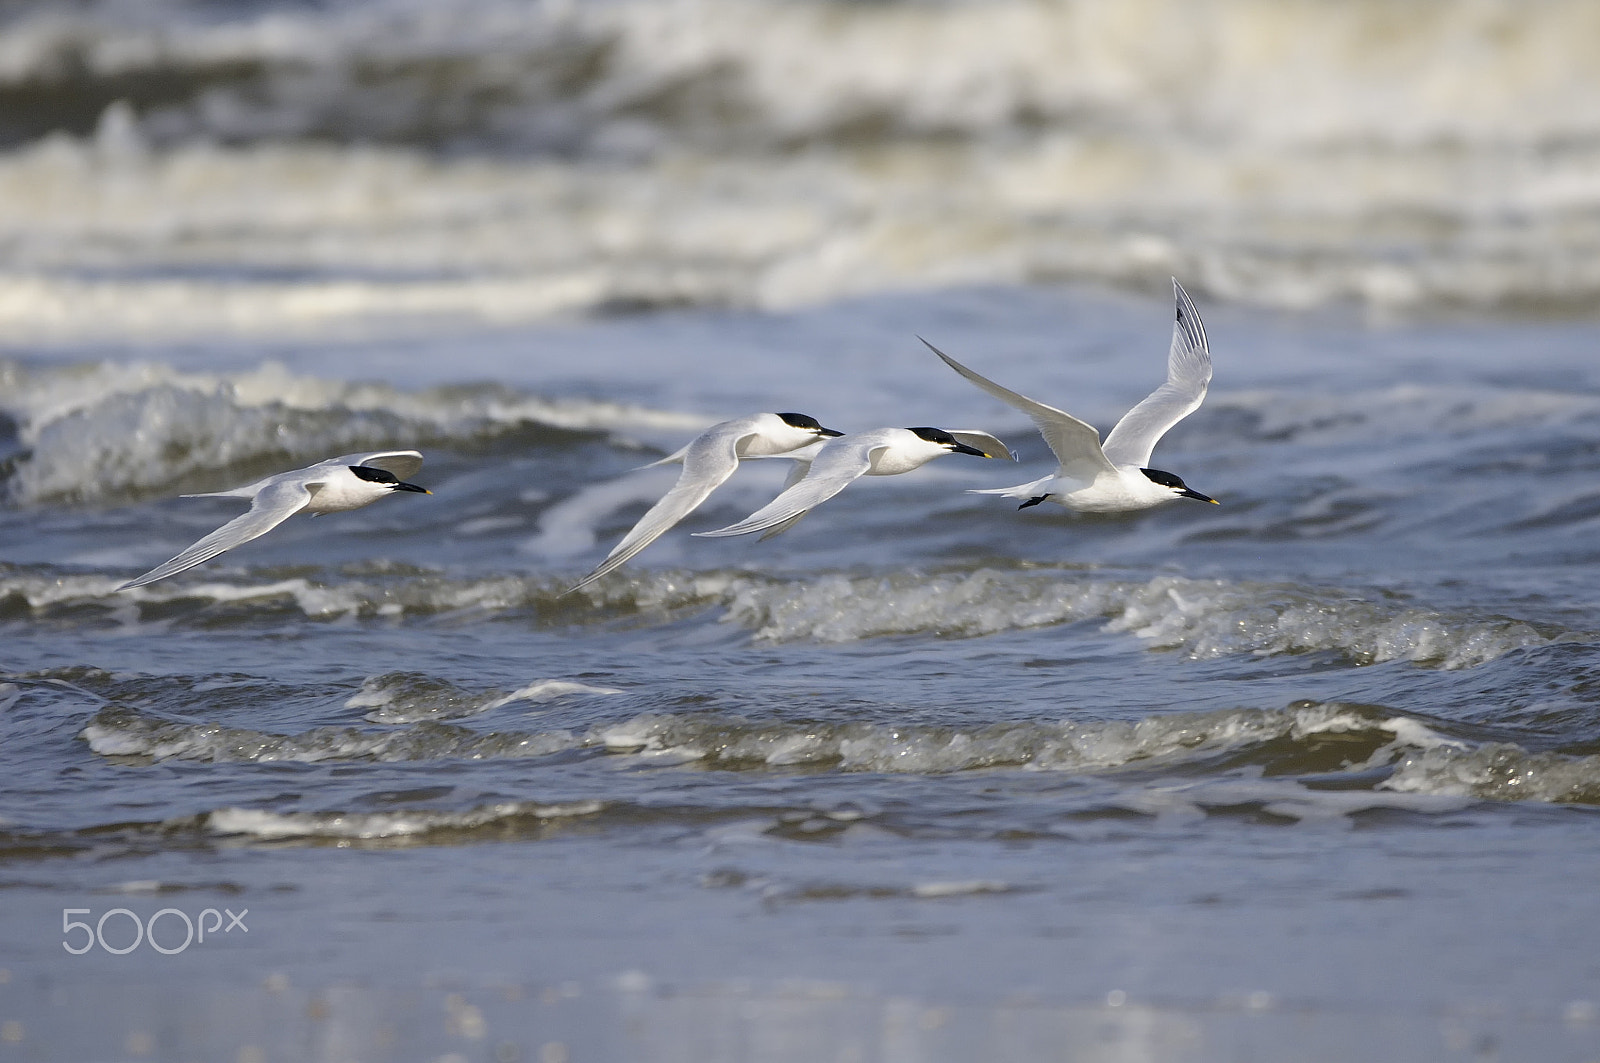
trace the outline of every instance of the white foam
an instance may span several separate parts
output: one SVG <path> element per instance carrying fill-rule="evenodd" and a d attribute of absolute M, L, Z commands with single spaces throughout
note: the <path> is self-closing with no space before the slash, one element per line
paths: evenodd
<path fill-rule="evenodd" d="M 1162 576 L 1145 581 L 1115 580 L 1045 569 L 983 570 L 867 577 L 832 574 L 791 581 L 716 572 L 692 575 L 648 572 L 590 585 L 582 590 L 604 621 L 610 607 L 649 612 L 674 610 L 690 605 L 725 603 L 727 621 L 745 626 L 760 640 L 845 642 L 900 635 L 969 637 L 1103 619 L 1108 631 L 1129 633 L 1150 645 L 1205 660 L 1233 655 L 1334 653 L 1361 665 L 1398 660 L 1447 669 L 1475 667 L 1520 649 L 1592 637 L 1581 632 L 1545 634 L 1516 618 L 1457 615 L 1328 588 Z M 504 613 L 558 601 L 571 582 L 557 576 L 453 579 L 424 573 L 392 579 L 349 579 L 326 584 L 301 577 L 261 584 L 214 579 L 199 583 L 162 583 L 114 595 L 116 579 L 0 571 L 0 597 L 18 596 L 34 611 L 85 602 L 107 606 L 129 623 L 137 622 L 137 605 L 199 598 L 221 603 L 282 601 L 312 618 L 425 616 L 464 611 Z"/>
<path fill-rule="evenodd" d="M 825 576 L 799 583 L 743 581 L 734 584 L 727 617 L 754 630 L 756 638 L 783 641 L 798 639 L 838 642 L 891 635 L 929 633 L 968 637 L 1104 617 L 1111 631 L 1126 631 L 1159 648 L 1180 649 L 1195 658 L 1332 651 L 1365 663 L 1402 659 L 1449 668 L 1471 667 L 1519 649 L 1552 641 L 1529 625 L 1508 619 L 1472 619 L 1286 585 L 1162 576 L 1143 582 L 1104 580 L 1037 571 L 1021 572 L 981 569 L 974 572 L 882 577 Z"/>
<path fill-rule="evenodd" d="M 603 810 L 604 804 L 597 800 L 562 804 L 540 804 L 532 802 L 507 802 L 484 806 L 461 812 L 426 810 L 374 813 L 329 812 L 325 813 L 279 813 L 256 809 L 228 808 L 215 810 L 204 817 L 207 829 L 218 835 L 247 835 L 257 839 L 325 838 L 366 840 L 408 838 L 439 831 L 467 831 L 487 825 L 520 819 L 552 819 L 594 815 Z"/>
<path fill-rule="evenodd" d="M 0 158 L 0 226 L 9 236 L 0 323 L 8 337 L 73 341 L 412 329 L 422 319 L 514 323 L 619 304 L 783 307 L 906 287 L 1091 278 L 1157 284 L 1176 271 L 1213 294 L 1295 307 L 1349 299 L 1380 307 L 1554 300 L 1586 305 L 1600 286 L 1591 246 L 1600 187 L 1594 98 L 1600 50 L 1586 0 L 1549 0 L 1508 34 L 1502 5 L 1297 4 L 1265 14 L 1254 0 L 1212 0 L 1203 17 L 1154 0 L 1129 0 L 1110 9 L 1040 0 L 899 4 L 749 0 L 645 0 L 557 5 L 462 0 L 447 19 L 406 0 L 197 16 L 174 4 L 146 22 L 115 4 L 11 21 L 0 45 L 0 75 L 18 99 L 61 91 L 62 55 L 81 65 L 87 95 L 128 77 L 168 85 L 163 104 L 109 108 L 93 137 L 51 139 Z M 521 158 L 437 157 L 411 146 L 456 143 L 525 148 Z"/>
<path fill-rule="evenodd" d="M 319 727 L 297 734 L 282 734 L 201 722 L 187 723 L 146 716 L 115 705 L 96 714 L 79 734 L 94 752 L 103 756 L 131 756 L 154 760 L 177 759 L 217 762 L 332 762 L 356 760 L 395 761 L 501 757 L 512 758 L 545 756 L 581 745 L 582 740 L 563 730 L 527 733 L 482 733 L 425 720 L 402 729 L 373 732 L 350 727 Z"/>
<path fill-rule="evenodd" d="M 1408 752 L 1397 761 L 1393 775 L 1383 784 L 1385 788 L 1400 793 L 1466 797 L 1486 800 L 1555 802 L 1600 804 L 1600 755 L 1581 756 L 1530 751 L 1509 743 L 1491 743 L 1480 746 L 1438 745 Z"/>
<path fill-rule="evenodd" d="M 606 750 L 622 765 L 652 766 L 695 761 L 723 770 L 809 765 L 818 769 L 924 775 L 1002 768 L 1081 775 L 1177 767 L 1227 754 L 1236 767 L 1222 778 L 1207 774 L 1193 782 L 1144 784 L 1109 791 L 1116 806 L 1151 817 L 1189 819 L 1244 805 L 1299 822 L 1347 824 L 1354 815 L 1385 808 L 1433 815 L 1457 811 L 1478 800 L 1600 804 L 1600 756 L 1536 752 L 1506 742 L 1478 744 L 1444 735 L 1420 721 L 1337 704 L 1299 703 L 1280 710 L 1248 709 L 1153 714 L 1136 720 L 1028 721 L 968 729 L 860 722 L 838 725 L 761 722 L 708 714 L 645 714 L 596 726 L 579 735 L 566 731 L 481 733 L 428 721 L 383 733 L 327 726 L 292 735 L 167 720 L 113 705 L 97 712 L 80 734 L 96 755 L 229 762 L 474 759 L 545 756 L 572 749 Z M 225 810 L 212 827 L 251 833 L 378 837 L 454 827 L 464 829 L 503 816 L 589 814 L 590 805 L 539 807 L 522 803 L 479 809 L 467 814 L 426 812 L 340 816 Z M 1308 785 L 1292 777 L 1263 777 L 1289 768 L 1320 776 L 1342 771 L 1364 776 L 1391 768 L 1385 782 L 1353 788 Z M 805 814 L 801 820 L 858 825 L 858 811 Z M 1331 746 L 1322 735 L 1348 736 Z M 745 832 L 764 833 L 771 821 Z"/>
<path fill-rule="evenodd" d="M 913 884 L 908 892 L 914 897 L 924 899 L 934 899 L 995 893 L 1005 893 L 1014 891 L 1015 887 L 1008 883 L 998 880 L 953 880 L 951 881 L 932 881 Z"/>

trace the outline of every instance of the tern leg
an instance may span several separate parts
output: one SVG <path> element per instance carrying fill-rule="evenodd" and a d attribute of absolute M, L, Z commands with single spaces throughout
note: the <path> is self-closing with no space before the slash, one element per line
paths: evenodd
<path fill-rule="evenodd" d="M 1029 499 L 1018 506 L 1019 510 L 1035 506 L 1048 500 L 1049 494 L 1043 494 Z"/>

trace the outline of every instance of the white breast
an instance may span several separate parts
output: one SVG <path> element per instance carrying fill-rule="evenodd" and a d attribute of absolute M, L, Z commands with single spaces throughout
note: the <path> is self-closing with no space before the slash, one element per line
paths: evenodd
<path fill-rule="evenodd" d="M 320 480 L 309 485 L 313 496 L 303 512 L 316 513 L 338 512 L 363 507 L 390 493 L 393 489 L 388 486 L 363 480 L 353 474 L 345 466 L 327 472 Z"/>
<path fill-rule="evenodd" d="M 1059 481 L 1053 487 L 1050 500 L 1074 511 L 1087 512 L 1120 512 L 1146 509 L 1172 501 L 1179 497 L 1172 489 L 1149 480 L 1139 469 L 1119 468 L 1115 474 L 1103 474 L 1087 487 L 1065 484 Z"/>

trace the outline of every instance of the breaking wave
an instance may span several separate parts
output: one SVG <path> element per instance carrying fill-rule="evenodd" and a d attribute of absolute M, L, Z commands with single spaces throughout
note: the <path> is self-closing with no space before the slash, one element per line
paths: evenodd
<path fill-rule="evenodd" d="M 60 368 L 30 368 L 0 360 L 0 414 L 14 423 L 19 452 L 0 464 L 0 482 L 13 502 L 28 504 L 95 501 L 148 494 L 186 483 L 212 483 L 224 475 L 228 487 L 243 479 L 343 453 L 394 446 L 479 445 L 516 433 L 558 440 L 565 434 L 656 427 L 685 430 L 704 426 L 703 418 L 601 402 L 551 401 L 492 386 L 444 387 L 408 392 L 385 385 L 294 376 L 272 365 L 237 373 L 188 373 L 162 365 L 99 363 Z"/>
<path fill-rule="evenodd" d="M 805 769 L 928 775 L 1003 768 L 1074 774 L 1161 771 L 1161 779 L 1120 790 L 1117 806 L 1151 816 L 1258 803 L 1267 814 L 1296 819 L 1335 817 L 1376 808 L 1458 810 L 1466 799 L 1600 804 L 1600 757 L 1533 751 L 1505 742 L 1479 743 L 1441 733 L 1431 724 L 1370 706 L 1301 702 L 1280 710 L 1243 709 L 1151 715 L 1135 721 L 1097 720 L 1009 723 L 971 729 L 877 723 L 764 722 L 717 714 L 645 714 L 580 730 L 483 732 L 429 721 L 381 731 L 329 726 L 289 735 L 158 717 L 115 704 L 97 712 L 80 735 L 98 756 L 213 762 L 349 762 L 541 757 L 571 751 L 722 770 Z M 211 829 L 274 836 L 377 837 L 471 828 L 508 819 L 592 814 L 599 802 L 549 806 L 515 801 L 459 812 L 280 814 L 233 809 L 211 814 Z M 1343 774 L 1351 784 L 1307 786 L 1294 777 L 1337 778 Z"/>
<path fill-rule="evenodd" d="M 137 623 L 140 610 L 159 607 L 164 623 L 174 621 L 168 603 L 189 604 L 211 624 L 237 607 L 256 620 L 276 609 L 316 619 L 429 617 L 463 613 L 537 619 L 551 624 L 608 623 L 621 618 L 723 606 L 727 622 L 741 625 L 759 640 L 845 642 L 896 636 L 971 637 L 1105 619 L 1107 630 L 1131 634 L 1151 646 L 1205 660 L 1233 655 L 1334 654 L 1358 665 L 1397 661 L 1448 669 L 1475 667 L 1516 650 L 1591 637 L 1582 633 L 1500 616 L 1454 615 L 1386 599 L 1292 585 L 1162 576 L 1142 581 L 1098 578 L 1046 569 L 996 569 L 866 576 L 829 574 L 791 580 L 729 573 L 630 575 L 566 595 L 571 580 L 555 576 L 455 579 L 418 571 L 326 582 L 300 577 L 255 585 L 224 579 L 161 583 L 114 595 L 116 577 L 37 574 L 0 567 L 0 616 L 98 608 L 116 622 Z"/>
<path fill-rule="evenodd" d="M 1268 5 L 1215 0 L 1201 10 L 1163 0 L 856 3 L 849 0 L 585 0 L 541 4 L 462 0 L 447 13 L 403 0 L 194 8 L 174 0 L 137 5 L 36 5 L 8 18 L 0 37 L 0 141 L 20 146 L 0 159 L 0 216 L 10 263 L 0 277 L 0 321 L 7 335 L 61 339 L 280 334 L 439 317 L 500 323 L 619 308 L 685 306 L 785 308 L 874 292 L 964 284 L 1047 284 L 1089 279 L 1161 290 L 1171 273 L 1210 295 L 1295 308 L 1348 300 L 1379 308 L 1447 306 L 1591 309 L 1600 287 L 1595 255 L 1600 127 L 1595 115 L 1600 28 L 1584 0 L 1547 0 L 1532 11 L 1512 1 Z"/>
<path fill-rule="evenodd" d="M 923 137 L 985 137 L 1057 127 L 1282 147 L 1353 142 L 1399 147 L 1454 141 L 1541 145 L 1581 139 L 1596 123 L 1584 101 L 1599 51 L 1593 9 L 1579 0 L 1542 3 L 1535 13 L 1509 0 L 1484 4 L 1416 3 L 1398 11 L 1378 0 L 1269 9 L 1243 0 L 1217 0 L 1199 11 L 1157 0 L 1117 4 L 1007 0 L 873 4 L 755 0 L 637 0 L 532 4 L 471 0 L 443 11 L 401 0 L 357 0 L 315 5 L 214 5 L 203 14 L 178 0 L 137 5 L 15 5 L 0 53 L 0 95 L 9 139 L 92 129 L 108 105 L 124 100 L 144 136 L 160 144 L 199 138 L 236 142 L 301 138 L 635 156 L 675 139 L 726 150 Z"/>

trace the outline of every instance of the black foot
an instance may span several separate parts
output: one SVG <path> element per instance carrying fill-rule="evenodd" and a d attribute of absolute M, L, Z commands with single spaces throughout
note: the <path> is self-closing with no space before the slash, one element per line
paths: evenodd
<path fill-rule="evenodd" d="M 1049 496 L 1047 494 L 1034 497 L 1024 502 L 1018 507 L 1019 511 L 1039 504 L 1047 500 Z"/>

